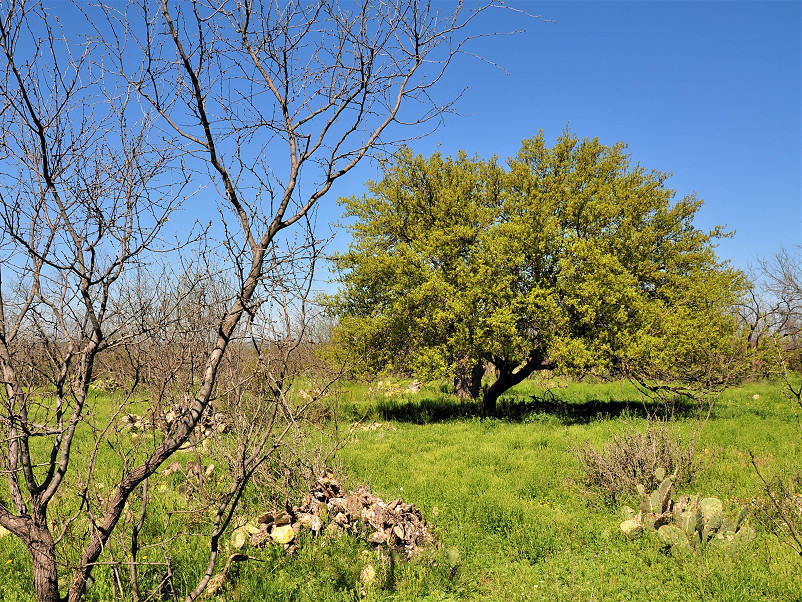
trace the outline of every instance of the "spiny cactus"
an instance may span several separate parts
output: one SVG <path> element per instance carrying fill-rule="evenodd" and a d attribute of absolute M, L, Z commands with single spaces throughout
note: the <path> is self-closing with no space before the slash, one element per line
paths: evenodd
<path fill-rule="evenodd" d="M 654 472 L 659 484 L 658 488 L 651 493 L 647 493 L 642 485 L 638 485 L 638 492 L 640 496 L 639 512 L 635 512 L 632 508 L 624 507 L 623 511 L 626 519 L 621 525 L 622 531 L 630 538 L 636 537 L 644 530 L 654 531 L 660 527 L 670 522 L 672 510 L 672 499 L 674 488 L 673 481 L 675 474 L 665 478 L 665 472 L 661 467 Z"/>
<path fill-rule="evenodd" d="M 658 538 L 663 544 L 678 550 L 689 551 L 690 549 L 690 543 L 684 531 L 678 527 L 673 525 L 662 525 L 657 531 Z"/>
<path fill-rule="evenodd" d="M 744 505 L 734 522 L 723 515 L 723 504 L 718 498 L 710 497 L 699 500 L 699 494 L 693 497 L 682 496 L 675 502 L 673 498 L 673 475 L 666 478 L 663 468 L 654 472 L 660 486 L 649 494 L 642 485 L 637 486 L 640 497 L 639 513 L 628 507 L 623 508 L 624 520 L 621 524 L 621 530 L 629 538 L 637 537 L 644 530 L 656 532 L 660 542 L 678 552 L 686 552 L 692 550 L 701 550 L 711 543 L 715 545 L 743 545 L 753 540 L 756 536 L 754 529 L 743 524 L 749 509 Z"/>

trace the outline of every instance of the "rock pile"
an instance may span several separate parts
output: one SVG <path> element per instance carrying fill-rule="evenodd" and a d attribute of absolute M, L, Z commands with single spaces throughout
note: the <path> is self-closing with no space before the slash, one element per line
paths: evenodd
<path fill-rule="evenodd" d="M 119 420 L 118 429 L 121 430 L 131 431 L 133 433 L 142 433 L 148 426 L 143 417 L 136 414 L 124 414 Z"/>
<path fill-rule="evenodd" d="M 378 430 L 397 431 L 397 429 L 393 424 L 387 423 L 374 422 L 366 424 L 358 423 L 353 423 L 351 426 L 351 432 L 360 431 L 374 431 Z"/>
<path fill-rule="evenodd" d="M 372 394 L 376 394 L 383 393 L 386 398 L 404 393 L 416 393 L 420 391 L 421 387 L 421 383 L 416 378 L 406 389 L 402 389 L 400 385 L 389 380 L 385 381 L 378 381 L 375 387 L 369 387 L 369 392 Z"/>
<path fill-rule="evenodd" d="M 227 432 L 229 428 L 226 414 L 216 411 L 213 404 L 209 403 L 206 408 L 196 428 L 196 433 L 202 437 L 207 438 L 217 434 L 221 434 Z M 174 425 L 189 408 L 191 404 L 191 400 L 187 398 L 183 403 L 179 403 L 165 412 L 159 417 L 158 422 L 165 432 L 170 432 Z"/>
<path fill-rule="evenodd" d="M 123 414 L 118 423 L 118 431 L 127 431 L 133 434 L 141 434 L 148 430 L 161 430 L 168 434 L 177 421 L 188 407 L 188 402 L 184 401 L 165 411 L 159 411 L 153 407 L 145 417 L 135 414 Z M 216 411 L 212 404 L 209 404 L 203 414 L 196 428 L 196 433 L 203 439 L 227 432 L 229 428 L 226 414 Z"/>
<path fill-rule="evenodd" d="M 113 376 L 108 376 L 103 378 L 99 378 L 92 381 L 90 386 L 99 391 L 106 393 L 112 393 L 121 388 L 120 384 Z"/>
<path fill-rule="evenodd" d="M 245 542 L 244 533 L 250 532 L 249 543 L 256 548 L 270 541 L 284 545 L 288 551 L 294 550 L 298 535 L 304 527 L 316 535 L 324 531 L 328 534 L 338 534 L 344 532 L 363 534 L 374 545 L 385 545 L 406 559 L 410 558 L 416 550 L 427 545 L 437 545 L 436 540 L 430 531 L 420 510 L 412 504 L 403 503 L 400 498 L 388 503 L 373 495 L 366 487 L 362 486 L 355 491 L 344 493 L 341 486 L 333 477 L 332 473 L 328 471 L 317 479 L 313 488 L 304 499 L 300 507 L 292 507 L 281 513 L 266 513 L 257 518 L 258 527 L 253 525 L 238 529 L 232 536 L 232 542 L 235 547 L 242 547 Z"/>

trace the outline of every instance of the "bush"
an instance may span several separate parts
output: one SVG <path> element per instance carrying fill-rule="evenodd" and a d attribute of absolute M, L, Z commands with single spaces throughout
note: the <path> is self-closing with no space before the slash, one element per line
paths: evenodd
<path fill-rule="evenodd" d="M 769 482 L 763 479 L 758 471 L 759 476 L 763 480 L 768 500 L 758 499 L 753 500 L 753 513 L 755 518 L 766 530 L 775 534 L 802 558 L 802 474 L 798 474 L 785 480 L 779 476 Z"/>
<path fill-rule="evenodd" d="M 663 468 L 667 474 L 676 474 L 676 483 L 689 483 L 696 469 L 693 439 L 685 444 L 678 430 L 661 423 L 651 423 L 644 432 L 630 426 L 621 433 L 613 436 L 612 440 L 599 450 L 589 444 L 573 449 L 585 475 L 582 482 L 589 496 L 599 498 L 605 505 L 615 505 L 622 496 L 626 497 L 636 490 L 639 484 L 650 490 L 659 486 L 654 473 L 659 468 Z"/>

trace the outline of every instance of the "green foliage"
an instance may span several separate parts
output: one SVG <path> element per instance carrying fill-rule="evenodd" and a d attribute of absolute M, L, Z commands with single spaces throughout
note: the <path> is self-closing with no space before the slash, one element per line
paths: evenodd
<path fill-rule="evenodd" d="M 456 159 L 444 158 L 438 153 L 426 159 L 404 148 L 384 167 L 384 178 L 378 182 L 368 182 L 371 195 L 343 200 L 349 218 L 356 218 L 351 229 L 353 241 L 347 253 L 334 256 L 335 266 L 344 275 L 341 293 L 330 300 L 344 327 L 340 332 L 350 344 L 369 357 L 371 367 L 378 369 L 411 370 L 426 378 L 444 374 L 453 366 L 454 358 L 450 348 L 468 349 L 472 345 L 470 324 L 459 324 L 472 310 L 471 299 L 459 294 L 460 288 L 471 275 L 480 239 L 496 218 L 503 173 L 494 161 L 486 162 L 460 154 Z"/>
<path fill-rule="evenodd" d="M 607 148 L 596 139 L 579 139 L 566 131 L 550 149 L 542 133 L 526 141 L 504 170 L 495 159 L 484 161 L 461 154 L 451 159 L 436 153 L 427 159 L 404 149 L 383 165 L 383 178 L 367 184 L 370 194 L 343 199 L 353 239 L 348 251 L 333 257 L 342 288 L 327 301 L 340 320 L 340 338 L 366 358 L 368 369 L 414 372 L 426 378 L 453 374 L 458 364 L 484 362 L 494 365 L 499 375 L 494 397 L 540 368 L 558 366 L 566 372 L 629 371 L 646 382 L 698 382 L 715 387 L 726 381 L 747 344 L 738 339 L 737 323 L 729 311 L 744 285 L 740 274 L 715 258 L 715 240 L 725 234 L 718 228 L 706 233 L 692 224 L 702 202 L 692 196 L 677 200 L 665 184 L 668 175 L 633 165 L 622 143 Z"/>

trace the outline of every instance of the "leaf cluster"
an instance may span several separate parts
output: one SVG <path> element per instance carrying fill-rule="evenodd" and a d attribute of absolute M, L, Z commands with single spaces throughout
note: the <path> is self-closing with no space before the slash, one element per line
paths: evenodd
<path fill-rule="evenodd" d="M 729 373 L 728 360 L 741 345 L 731 310 L 744 285 L 740 274 L 715 257 L 715 240 L 727 235 L 719 228 L 703 232 L 692 223 L 703 201 L 692 195 L 678 200 L 665 183 L 669 175 L 633 165 L 623 143 L 607 147 L 595 139 L 580 139 L 567 131 L 549 148 L 542 133 L 523 142 L 520 150 L 503 168 L 495 157 L 487 161 L 461 153 L 452 159 L 438 153 L 426 158 L 403 149 L 384 164 L 382 180 L 367 183 L 368 195 L 342 199 L 353 240 L 347 251 L 334 257 L 341 289 L 327 300 L 340 321 L 340 339 L 360 352 L 371 370 L 407 371 L 426 376 L 451 374 L 460 360 L 492 364 L 500 373 L 558 367 L 568 372 L 636 373 L 646 380 L 702 380 L 713 384 Z"/>

